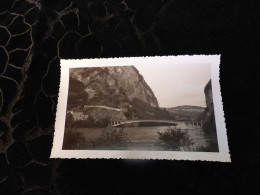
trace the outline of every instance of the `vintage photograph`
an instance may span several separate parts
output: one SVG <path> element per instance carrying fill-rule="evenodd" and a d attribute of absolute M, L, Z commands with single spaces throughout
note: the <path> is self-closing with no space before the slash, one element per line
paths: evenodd
<path fill-rule="evenodd" d="M 212 94 L 210 64 L 180 64 L 182 65 L 155 66 L 139 66 L 135 65 L 121 66 L 74 68 L 69 68 L 69 84 L 64 139 L 62 148 L 68 150 L 144 150 L 161 151 L 165 150 L 174 151 L 189 151 L 218 152 L 218 146 Z"/>
<path fill-rule="evenodd" d="M 230 162 L 227 140 L 219 81 L 219 73 L 220 55 L 206 56 L 200 55 L 198 56 L 172 56 L 117 58 L 73 60 L 61 60 L 61 77 L 55 127 L 55 133 L 51 158 L 115 158 L 138 159 L 174 159 L 219 161 Z"/>

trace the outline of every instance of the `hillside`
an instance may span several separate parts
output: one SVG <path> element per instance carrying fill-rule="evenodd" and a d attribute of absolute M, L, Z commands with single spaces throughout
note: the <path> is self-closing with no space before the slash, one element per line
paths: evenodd
<path fill-rule="evenodd" d="M 173 117 L 177 119 L 190 120 L 188 119 L 196 120 L 198 119 L 202 112 L 203 113 L 205 109 L 204 107 L 203 107 L 187 105 L 182 105 L 184 106 L 180 106 L 168 108 L 165 109 L 170 113 L 170 115 Z"/>
<path fill-rule="evenodd" d="M 78 109 L 79 108 L 84 110 L 85 114 L 90 115 L 96 120 L 103 118 L 108 118 L 113 117 L 113 119 L 169 119 L 171 117 L 167 111 L 159 108 L 158 102 L 152 90 L 145 81 L 143 77 L 134 66 L 118 66 L 116 67 L 107 67 L 75 68 L 70 70 L 70 77 L 68 101 L 68 110 Z M 102 113 L 101 108 L 93 109 L 95 108 L 83 109 L 83 107 L 90 106 L 105 106 L 113 108 L 118 108 L 122 112 L 118 112 L 118 116 L 115 114 L 111 115 L 107 110 Z"/>

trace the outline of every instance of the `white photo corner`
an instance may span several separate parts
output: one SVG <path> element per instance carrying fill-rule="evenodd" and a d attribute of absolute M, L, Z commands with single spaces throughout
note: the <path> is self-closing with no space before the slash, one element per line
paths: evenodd
<path fill-rule="evenodd" d="M 179 56 L 135 57 L 124 58 L 82 59 L 60 60 L 61 71 L 60 86 L 56 117 L 54 138 L 51 158 L 67 158 L 142 159 L 194 160 L 208 161 L 231 162 L 228 145 L 219 79 L 220 61 L 220 55 L 198 55 L 190 56 Z"/>

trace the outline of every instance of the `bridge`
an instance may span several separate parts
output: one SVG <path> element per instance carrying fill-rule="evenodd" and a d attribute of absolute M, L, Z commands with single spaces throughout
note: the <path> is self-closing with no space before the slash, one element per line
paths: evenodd
<path fill-rule="evenodd" d="M 183 123 L 187 125 L 202 126 L 203 122 L 204 121 L 181 121 L 165 120 L 130 120 L 122 121 L 118 120 L 116 121 L 111 121 L 111 126 L 116 127 L 121 126 L 126 124 L 137 123 L 145 122 L 160 123 L 165 123 L 170 124 L 177 125 L 181 123 L 183 124 Z"/>

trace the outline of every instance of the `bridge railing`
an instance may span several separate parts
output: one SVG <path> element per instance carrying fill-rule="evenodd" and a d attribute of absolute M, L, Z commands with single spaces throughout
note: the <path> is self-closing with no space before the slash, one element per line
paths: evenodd
<path fill-rule="evenodd" d="M 117 126 L 131 123 L 135 123 L 148 122 L 153 122 L 170 123 L 174 123 L 176 124 L 181 123 L 185 123 L 187 125 L 201 126 L 203 125 L 203 121 L 181 121 L 165 120 L 127 120 L 123 121 L 118 120 L 114 121 L 111 121 L 111 125 L 113 126 Z"/>

